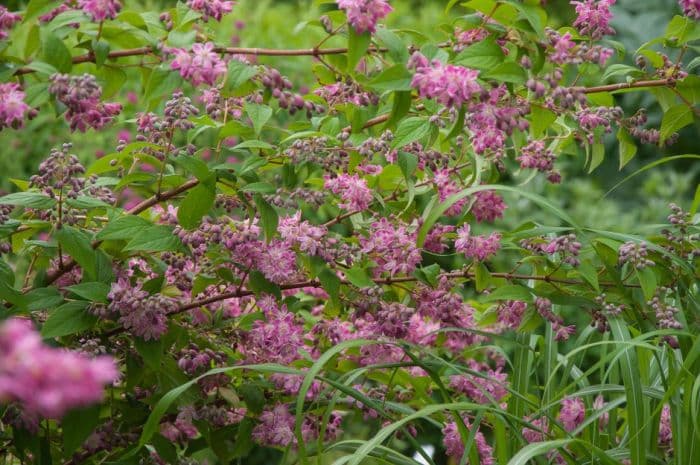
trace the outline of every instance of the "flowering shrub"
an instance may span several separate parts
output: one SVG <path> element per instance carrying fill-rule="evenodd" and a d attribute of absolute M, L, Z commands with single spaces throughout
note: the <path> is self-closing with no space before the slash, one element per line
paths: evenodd
<path fill-rule="evenodd" d="M 691 205 L 670 205 L 667 221 L 628 231 L 607 231 L 583 224 L 529 187 L 536 182 L 552 183 L 552 194 L 567 182 L 565 155 L 592 171 L 616 154 L 622 169 L 635 155 L 639 144 L 672 147 L 680 130 L 695 123 L 700 84 L 697 74 L 698 2 L 680 0 L 677 15 L 669 13 L 667 33 L 628 54 L 638 66 L 624 65 L 625 49 L 611 39 L 614 0 L 571 1 L 572 24 L 553 29 L 546 4 L 513 0 L 448 1 L 447 10 L 462 9 L 441 42 L 381 25 L 394 9 L 388 0 L 322 0 L 326 14 L 304 26 L 324 30 L 325 39 L 304 49 L 241 48 L 220 43 L 220 21 L 237 7 L 233 1 L 191 0 L 161 12 L 135 10 L 118 0 L 30 1 L 22 12 L 0 7 L 0 130 L 20 132 L 28 119 L 55 112 L 62 139 L 28 180 L 12 180 L 18 189 L 0 199 L 0 450 L 12 463 L 306 463 L 613 464 L 699 464 L 700 280 L 699 189 Z M 120 128 L 113 152 L 86 163 L 71 145 L 71 133 L 103 131 Z M 630 115 L 615 103 L 621 92 L 651 93 L 664 111 L 660 124 L 648 122 L 644 108 Z M 294 82 L 258 56 L 313 61 L 315 84 Z M 509 224 L 526 200 L 548 220 Z M 672 159 L 699 160 L 697 154 L 660 158 L 633 175 Z"/>

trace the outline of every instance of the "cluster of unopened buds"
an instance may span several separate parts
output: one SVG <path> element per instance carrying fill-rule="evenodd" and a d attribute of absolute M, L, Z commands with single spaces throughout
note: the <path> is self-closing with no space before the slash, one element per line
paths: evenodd
<path fill-rule="evenodd" d="M 639 270 L 650 266 L 654 266 L 654 262 L 647 258 L 648 252 L 646 243 L 642 242 L 637 242 L 629 241 L 620 246 L 619 251 L 619 262 L 621 265 L 628 264 Z"/>
<path fill-rule="evenodd" d="M 595 327 L 599 332 L 604 333 L 610 329 L 610 326 L 608 320 L 609 317 L 616 317 L 622 314 L 625 308 L 624 304 L 616 305 L 607 301 L 605 293 L 596 296 L 595 301 L 599 308 L 593 309 L 592 316 L 591 326 Z"/>
<path fill-rule="evenodd" d="M 533 238 L 525 239 L 520 242 L 520 246 L 536 254 L 549 255 L 559 254 L 560 260 L 572 266 L 578 266 L 580 262 L 578 258 L 581 247 L 581 243 L 576 240 L 575 234 L 568 234 L 549 240 L 544 237 Z"/>
<path fill-rule="evenodd" d="M 39 166 L 38 173 L 34 175 L 30 178 L 30 187 L 36 187 L 40 189 L 47 195 L 52 198 L 56 198 L 60 196 L 67 198 L 77 198 L 80 193 L 85 187 L 85 180 L 83 176 L 85 169 L 76 155 L 70 153 L 73 144 L 67 143 L 60 149 L 52 149 L 48 157 Z"/>
<path fill-rule="evenodd" d="M 57 100 L 67 107 L 65 117 L 70 123 L 71 130 L 77 130 L 84 132 L 89 128 L 100 129 L 110 123 L 122 110 L 121 104 L 101 102 L 102 88 L 98 85 L 95 77 L 90 74 L 77 75 L 55 74 L 50 77 L 49 92 L 55 96 Z"/>
<path fill-rule="evenodd" d="M 271 96 L 278 100 L 279 107 L 287 110 L 292 114 L 304 109 L 309 117 L 315 113 L 321 113 L 326 110 L 321 106 L 309 100 L 305 100 L 301 94 L 291 92 L 293 86 L 290 80 L 284 76 L 275 68 L 266 67 L 264 71 L 259 78 L 262 85 L 271 92 Z"/>

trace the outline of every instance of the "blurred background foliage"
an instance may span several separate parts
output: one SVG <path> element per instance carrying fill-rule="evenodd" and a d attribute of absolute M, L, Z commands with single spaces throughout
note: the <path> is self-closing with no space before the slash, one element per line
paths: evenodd
<path fill-rule="evenodd" d="M 624 177 L 651 162 L 666 156 L 700 152 L 698 123 L 682 130 L 677 144 L 666 148 L 640 144 L 637 155 L 623 170 L 619 170 L 617 142 L 613 133 L 607 137 L 605 161 L 590 176 L 585 168 L 585 158 L 582 153 L 563 155 L 558 162 L 565 179 L 560 186 L 549 185 L 540 178 L 531 179 L 528 188 L 559 204 L 580 224 L 601 229 L 634 231 L 635 225 L 659 222 L 667 215 L 667 205 L 671 201 L 689 206 L 700 180 L 700 164 L 682 160 L 663 165 L 646 172 L 626 183 L 603 200 L 606 192 Z M 316 20 L 330 6 L 309 0 L 240 0 L 233 10 L 216 29 L 217 42 L 234 46 L 280 48 L 309 48 L 326 36 Z M 51 148 L 65 142 L 66 124 L 62 117 L 43 112 L 24 131 L 0 131 L 0 145 L 3 149 L 0 158 L 0 190 L 13 190 L 12 179 L 27 179 Z M 625 53 L 617 57 L 618 61 L 634 65 L 634 50 L 646 41 L 662 35 L 669 19 L 680 11 L 676 0 L 619 0 L 613 9 L 615 16 L 612 23 L 618 34 L 612 38 L 624 47 Z M 418 37 L 422 34 L 436 41 L 447 40 L 456 20 L 470 11 L 458 5 L 445 14 L 446 0 L 392 0 L 395 10 L 387 20 L 388 26 Z M 72 134 L 70 142 L 86 164 L 103 154 L 113 152 L 120 137 L 133 137 L 133 121 L 122 120 L 105 131 Z M 277 67 L 302 90 L 314 88 L 311 57 L 278 58 L 267 57 L 259 61 Z M 616 95 L 615 104 L 622 106 L 629 116 L 641 108 L 647 108 L 650 126 L 659 126 L 662 112 L 652 92 L 631 92 Z M 124 68 L 129 78 L 118 94 L 109 98 L 125 105 L 127 115 L 144 110 L 142 102 L 132 103 L 141 91 L 138 68 Z M 510 211 L 505 220 L 512 226 L 527 221 L 538 221 L 538 209 L 524 199 L 509 198 Z M 570 23 L 575 14 L 568 0 L 545 1 L 551 27 L 559 27 Z M 172 1 L 144 0 L 124 0 L 124 9 L 162 11 L 175 5 Z M 13 0 L 2 2 L 11 9 L 22 9 L 24 2 Z M 326 46 L 345 46 L 343 38 L 335 38 L 325 42 Z M 688 63 L 694 56 L 692 50 L 683 57 Z M 600 82 L 582 82 L 586 85 L 604 84 Z M 516 175 L 515 184 L 525 182 Z M 131 104 L 126 96 L 132 92 Z"/>

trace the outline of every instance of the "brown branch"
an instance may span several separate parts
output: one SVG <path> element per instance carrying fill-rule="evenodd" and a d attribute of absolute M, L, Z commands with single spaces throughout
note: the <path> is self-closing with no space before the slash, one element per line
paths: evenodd
<path fill-rule="evenodd" d="M 591 94 L 596 93 L 609 92 L 626 89 L 656 87 L 669 87 L 675 85 L 675 80 L 669 79 L 657 79 L 653 80 L 644 80 L 627 83 L 622 83 L 605 85 L 590 87 L 577 87 L 573 88 L 585 94 Z"/>
<path fill-rule="evenodd" d="M 192 179 L 177 187 L 144 200 L 126 212 L 129 215 L 136 215 L 159 203 L 161 201 L 170 199 L 198 185 L 200 180 Z M 72 270 L 78 263 L 72 259 L 55 271 L 47 274 L 46 280 L 45 284 L 50 284 L 54 282 L 66 273 Z M 92 248 L 95 249 L 103 242 L 97 240 L 92 242 Z M 23 292 L 28 292 L 32 288 L 24 288 Z"/>

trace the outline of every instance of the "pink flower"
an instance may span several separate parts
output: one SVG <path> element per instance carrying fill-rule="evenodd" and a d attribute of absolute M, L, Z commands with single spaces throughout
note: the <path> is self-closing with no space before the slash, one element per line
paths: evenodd
<path fill-rule="evenodd" d="M 214 50 L 215 47 L 213 43 L 209 42 L 204 44 L 197 43 L 192 46 L 191 52 L 181 49 L 174 49 L 175 57 L 171 64 L 171 68 L 180 71 L 180 75 L 185 79 L 191 82 L 193 86 L 197 86 L 203 83 L 213 86 L 218 78 L 226 73 L 227 69 L 226 64 Z"/>
<path fill-rule="evenodd" d="M 335 0 L 339 8 L 345 10 L 349 22 L 358 34 L 366 32 L 375 33 L 377 22 L 387 16 L 393 9 L 386 0 Z"/>
<path fill-rule="evenodd" d="M 286 306 L 279 307 L 272 301 L 270 306 L 263 309 L 265 314 L 265 319 L 255 321 L 252 328 L 245 337 L 239 349 L 250 363 L 266 363 L 273 362 L 287 364 L 299 358 L 299 349 L 304 346 L 304 328 L 296 322 L 295 315 L 287 310 Z"/>
<path fill-rule="evenodd" d="M 356 175 L 341 174 L 334 178 L 326 176 L 325 179 L 324 187 L 335 194 L 339 194 L 343 201 L 338 204 L 339 207 L 350 211 L 362 211 L 368 208 L 372 200 L 372 191 L 368 188 L 366 180 Z"/>
<path fill-rule="evenodd" d="M 519 300 L 509 300 L 499 305 L 497 310 L 498 314 L 498 321 L 507 329 L 517 330 L 521 323 L 525 312 L 527 309 L 527 303 Z"/>
<path fill-rule="evenodd" d="M 437 60 L 428 63 L 426 58 L 416 51 L 409 62 L 417 69 L 411 83 L 412 87 L 416 88 L 421 97 L 434 99 L 448 107 L 459 107 L 473 96 L 481 91 L 481 86 L 477 83 L 478 71 L 460 66 L 446 65 Z"/>
<path fill-rule="evenodd" d="M 440 169 L 435 172 L 433 180 L 437 189 L 440 202 L 444 202 L 451 196 L 460 192 L 461 188 L 455 181 L 450 178 L 450 169 Z M 461 214 L 464 206 L 469 199 L 463 198 L 453 203 L 445 212 L 445 215 L 450 216 L 456 216 Z"/>
<path fill-rule="evenodd" d="M 585 411 L 586 409 L 582 399 L 578 397 L 575 398 L 567 398 L 562 400 L 562 405 L 558 417 L 559 423 L 560 421 L 566 430 L 566 431 L 571 432 L 577 428 L 581 424 L 582 424 L 585 418 Z"/>
<path fill-rule="evenodd" d="M 470 226 L 467 223 L 457 230 L 458 238 L 455 242 L 455 248 L 457 252 L 464 253 L 466 256 L 478 261 L 483 261 L 496 254 L 500 247 L 501 234 L 497 233 L 493 233 L 488 236 L 472 236 L 470 233 Z"/>
<path fill-rule="evenodd" d="M 0 5 L 0 39 L 5 39 L 8 35 L 6 31 L 11 29 L 16 23 L 22 20 L 21 16 L 15 13 L 10 12 L 5 6 Z"/>
<path fill-rule="evenodd" d="M 259 261 L 258 266 L 259 270 L 264 274 L 267 279 L 274 283 L 281 284 L 292 282 L 297 278 L 298 272 L 296 265 L 296 255 L 291 249 L 288 243 L 281 241 L 271 241 L 264 249 Z"/>
<path fill-rule="evenodd" d="M 658 444 L 662 446 L 670 446 L 672 443 L 673 433 L 672 435 L 671 416 L 671 412 L 669 404 L 665 404 L 662 409 L 659 422 Z"/>
<path fill-rule="evenodd" d="M 211 17 L 220 22 L 224 14 L 231 12 L 235 2 L 233 1 L 211 0 L 188 0 L 187 5 L 193 10 L 201 12 L 203 20 L 206 21 Z"/>
<path fill-rule="evenodd" d="M 679 3 L 682 8 L 685 15 L 693 19 L 700 20 L 700 0 L 680 0 Z"/>
<path fill-rule="evenodd" d="M 89 16 L 96 22 L 100 22 L 109 19 L 115 19 L 122 6 L 118 0 L 78 0 L 78 6 Z"/>
<path fill-rule="evenodd" d="M 374 271 L 378 275 L 385 272 L 393 276 L 400 274 L 410 275 L 421 261 L 421 252 L 416 246 L 416 232 L 409 232 L 405 224 L 399 223 L 395 226 L 386 218 L 382 218 L 378 221 L 371 224 L 369 237 L 360 237 L 360 243 L 363 253 L 367 254 L 377 263 L 377 267 Z"/>
<path fill-rule="evenodd" d="M 450 377 L 449 387 L 464 394 L 478 403 L 483 404 L 488 404 L 501 401 L 508 393 L 508 388 L 507 374 L 502 372 L 500 367 L 494 370 L 485 364 L 470 360 L 468 363 L 471 370 L 483 374 L 484 377 L 470 374 L 454 375 Z"/>
<path fill-rule="evenodd" d="M 443 443 L 447 455 L 460 462 L 465 452 L 464 444 L 458 428 L 456 422 L 448 422 L 442 430 L 443 436 Z M 474 441 L 479 457 L 480 465 L 492 465 L 496 462 L 493 457 L 493 448 L 487 443 L 483 433 L 477 431 L 474 437 Z M 468 430 L 472 430 L 473 426 L 469 424 L 469 421 L 465 419 L 464 422 Z"/>
<path fill-rule="evenodd" d="M 477 222 L 494 222 L 496 218 L 503 218 L 503 212 L 507 207 L 501 196 L 490 190 L 486 191 L 479 191 L 474 194 L 475 201 L 471 209 L 471 211 L 474 215 Z"/>
<path fill-rule="evenodd" d="M 554 53 L 549 54 L 549 58 L 553 63 L 562 64 L 569 62 L 570 58 L 570 50 L 574 48 L 577 45 L 570 39 L 572 38 L 571 33 L 567 32 L 561 36 L 552 34 Z"/>
<path fill-rule="evenodd" d="M 612 5 L 616 3 L 616 0 L 584 0 L 582 1 L 572 1 L 571 4 L 575 6 L 577 17 L 573 24 L 582 35 L 588 35 L 595 39 L 599 39 L 604 35 L 615 34 L 615 30 L 610 27 L 609 23 L 613 16 L 609 10 Z"/>
<path fill-rule="evenodd" d="M 284 404 L 278 404 L 270 409 L 266 409 L 259 417 L 260 423 L 253 429 L 252 436 L 253 440 L 263 445 L 275 447 L 286 447 L 297 442 L 294 433 L 295 425 L 295 418 L 289 411 L 288 407 Z"/>
<path fill-rule="evenodd" d="M 4 127 L 18 128 L 23 126 L 25 116 L 30 108 L 24 101 L 25 95 L 18 83 L 2 83 L 0 86 L 0 130 Z"/>
<path fill-rule="evenodd" d="M 105 384 L 115 382 L 119 376 L 115 362 L 111 357 L 105 356 L 92 359 L 80 353 L 54 348 L 44 344 L 39 333 L 34 330 L 28 320 L 14 318 L 4 322 L 0 327 L 0 402 L 19 402 L 28 412 L 50 418 L 60 418 L 70 409 L 89 405 L 101 401 Z"/>
<path fill-rule="evenodd" d="M 307 221 L 301 221 L 301 212 L 297 211 L 294 216 L 284 217 L 280 219 L 278 226 L 278 231 L 283 240 L 287 242 L 290 246 L 297 246 L 302 251 L 312 255 L 316 255 L 322 247 L 322 241 L 327 233 L 327 229 L 323 226 L 316 226 L 312 225 Z"/>

